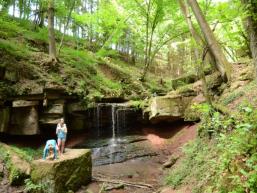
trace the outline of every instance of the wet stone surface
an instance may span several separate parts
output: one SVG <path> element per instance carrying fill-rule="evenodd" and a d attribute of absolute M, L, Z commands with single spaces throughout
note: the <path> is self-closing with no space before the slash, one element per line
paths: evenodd
<path fill-rule="evenodd" d="M 120 163 L 129 160 L 142 157 L 149 157 L 156 156 L 159 154 L 151 148 L 150 144 L 147 140 L 147 138 L 143 136 L 136 135 L 134 136 L 126 136 L 117 138 L 113 138 L 97 140 L 90 140 L 87 144 L 81 145 L 80 146 L 80 147 L 87 148 L 91 148 L 92 152 L 93 166 L 107 165 L 109 164 Z"/>

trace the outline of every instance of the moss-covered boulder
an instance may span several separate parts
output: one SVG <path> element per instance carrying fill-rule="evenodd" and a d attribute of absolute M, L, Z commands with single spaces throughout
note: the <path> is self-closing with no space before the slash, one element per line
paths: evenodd
<path fill-rule="evenodd" d="M 92 169 L 91 154 L 90 150 L 86 149 L 67 149 L 64 155 L 58 159 L 54 161 L 48 160 L 39 160 L 33 161 L 32 166 L 31 178 L 34 183 L 40 184 L 45 187 L 45 192 L 50 193 L 62 193 L 67 192 L 70 190 L 75 191 L 83 185 L 85 185 L 90 182 L 92 173 Z"/>
<path fill-rule="evenodd" d="M 192 99 L 195 96 L 185 96 L 177 94 L 173 94 L 175 95 L 169 95 L 157 97 L 155 97 L 150 100 L 149 111 L 149 118 L 152 123 L 157 123 L 163 121 L 167 121 L 169 122 L 178 120 L 184 118 L 184 114 L 185 110 L 190 103 Z"/>
<path fill-rule="evenodd" d="M 3 159 L 7 168 L 8 172 L 9 183 L 16 186 L 25 184 L 24 183 L 24 180 L 29 177 L 31 169 L 29 162 L 21 155 L 12 148 L 6 144 L 0 143 L 0 152 L 1 150 L 0 158 Z"/>

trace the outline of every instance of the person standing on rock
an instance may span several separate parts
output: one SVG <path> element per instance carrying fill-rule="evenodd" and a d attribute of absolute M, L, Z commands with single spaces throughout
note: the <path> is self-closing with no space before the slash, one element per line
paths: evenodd
<path fill-rule="evenodd" d="M 63 118 L 61 118 L 59 123 L 57 125 L 56 132 L 58 140 L 58 144 L 59 150 L 60 155 L 64 153 L 65 144 L 67 133 L 67 128 Z"/>

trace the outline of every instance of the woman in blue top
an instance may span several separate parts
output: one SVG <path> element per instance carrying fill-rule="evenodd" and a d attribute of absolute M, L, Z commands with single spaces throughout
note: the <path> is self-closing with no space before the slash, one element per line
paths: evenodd
<path fill-rule="evenodd" d="M 63 118 L 61 118 L 59 123 L 57 125 L 56 132 L 58 140 L 58 145 L 60 153 L 61 155 L 64 152 L 65 144 L 67 133 L 67 128 Z"/>
<path fill-rule="evenodd" d="M 45 161 L 47 157 L 51 157 L 53 154 L 53 158 L 54 160 L 57 159 L 58 146 L 57 145 L 56 141 L 53 139 L 49 140 L 46 143 L 43 154 L 43 158 Z"/>

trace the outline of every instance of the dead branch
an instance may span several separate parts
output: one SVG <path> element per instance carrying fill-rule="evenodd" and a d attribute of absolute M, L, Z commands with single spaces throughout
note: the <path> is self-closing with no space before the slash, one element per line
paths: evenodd
<path fill-rule="evenodd" d="M 125 181 L 121 180 L 105 179 L 97 177 L 93 177 L 92 179 L 99 182 L 103 182 L 115 184 L 122 184 L 127 186 L 131 186 L 139 188 L 150 189 L 154 188 L 153 187 L 152 185 L 139 182 L 138 183 Z"/>

